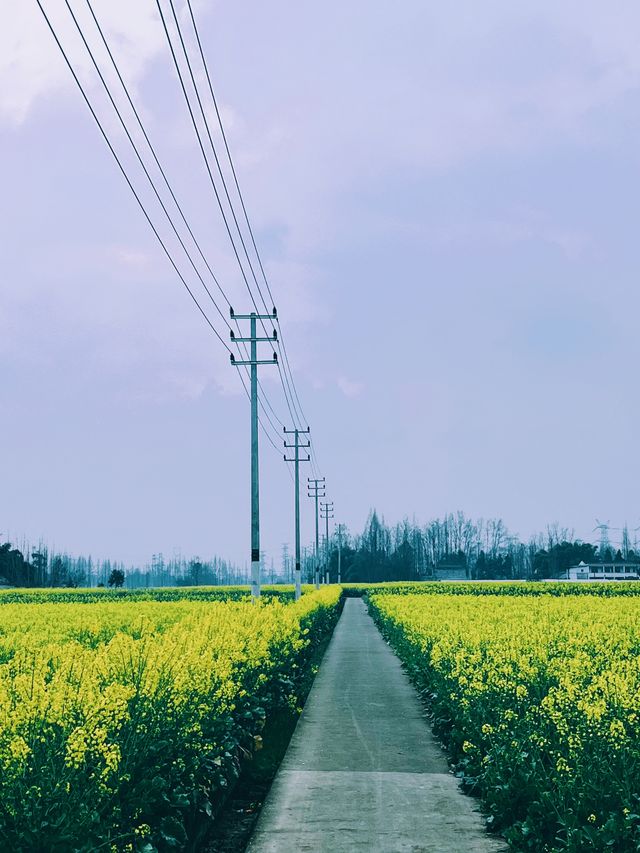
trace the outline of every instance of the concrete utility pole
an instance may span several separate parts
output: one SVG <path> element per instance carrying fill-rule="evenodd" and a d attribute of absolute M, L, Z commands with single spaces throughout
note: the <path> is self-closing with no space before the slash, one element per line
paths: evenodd
<path fill-rule="evenodd" d="M 334 507 L 333 502 L 321 503 L 321 517 L 326 521 L 325 544 L 325 583 L 329 585 L 329 519 L 334 517 L 333 511 Z"/>
<path fill-rule="evenodd" d="M 260 558 L 259 491 L 258 417 L 258 403 L 257 370 L 258 365 L 277 364 L 277 354 L 273 351 L 273 358 L 269 360 L 257 360 L 257 343 L 262 342 L 273 342 L 277 340 L 277 333 L 274 328 L 272 337 L 257 337 L 257 320 L 273 320 L 278 316 L 274 307 L 272 315 L 261 315 L 253 312 L 246 315 L 236 315 L 231 307 L 230 312 L 231 320 L 250 320 L 250 337 L 236 337 L 233 331 L 230 332 L 231 342 L 236 343 L 250 343 L 250 359 L 238 361 L 232 353 L 230 359 L 232 364 L 239 367 L 250 366 L 251 433 L 251 590 L 252 600 L 256 601 L 260 596 Z"/>
<path fill-rule="evenodd" d="M 306 459 L 301 460 L 299 454 L 300 448 L 310 448 L 310 441 L 300 445 L 299 437 L 300 433 L 308 434 L 310 431 L 308 427 L 302 431 L 298 429 L 288 430 L 285 427 L 284 434 L 294 434 L 294 444 L 288 444 L 285 439 L 284 444 L 285 448 L 294 448 L 294 458 L 291 459 L 284 455 L 284 461 L 289 462 L 294 461 L 295 521 L 295 601 L 299 600 L 301 596 L 301 574 L 300 551 L 300 520 L 299 497 L 299 465 L 300 461 L 310 461 L 310 456 L 308 453 Z"/>
<path fill-rule="evenodd" d="M 337 583 L 341 585 L 341 555 L 342 535 L 342 531 L 343 525 L 338 523 L 337 527 L 338 549 L 338 560 L 337 571 L 338 569 Z"/>
<path fill-rule="evenodd" d="M 321 478 L 307 478 L 308 482 L 308 497 L 315 497 L 315 553 L 314 578 L 315 588 L 319 590 L 319 529 L 318 498 L 326 496 L 325 487 L 325 477 Z M 322 488 L 322 494 L 319 493 Z"/>

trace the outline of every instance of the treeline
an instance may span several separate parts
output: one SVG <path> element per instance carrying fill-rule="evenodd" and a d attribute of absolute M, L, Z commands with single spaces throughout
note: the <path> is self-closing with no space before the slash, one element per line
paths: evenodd
<path fill-rule="evenodd" d="M 471 520 L 463 512 L 450 513 L 423 526 L 407 520 L 389 527 L 374 509 L 370 514 L 362 534 L 352 534 L 342 526 L 340 535 L 341 579 L 346 582 L 371 582 L 432 579 L 531 580 L 563 577 L 570 567 L 580 562 L 640 560 L 636 546 L 624 528 L 619 549 L 576 540 L 573 531 L 555 524 L 524 542 L 510 532 L 502 519 Z M 72 556 L 50 550 L 42 543 L 35 549 L 24 543 L 20 548 L 5 543 L 0 545 L 0 584 L 22 587 L 97 587 L 116 582 L 129 588 L 175 586 L 249 584 L 249 569 L 217 557 L 203 560 L 198 557 L 186 558 L 180 555 L 167 559 L 159 553 L 141 567 L 127 567 L 121 562 Z M 264 583 L 293 583 L 293 561 L 288 544 L 284 544 L 279 568 L 261 557 L 261 576 Z M 330 536 L 328 563 L 330 582 L 336 582 L 338 575 L 338 537 L 335 532 Z M 315 558 L 313 548 L 306 548 L 303 557 L 303 581 L 313 582 Z M 326 543 L 322 544 L 319 562 L 323 580 L 327 569 Z"/>
<path fill-rule="evenodd" d="M 244 584 L 248 582 L 248 574 L 226 560 L 216 557 L 206 560 L 195 557 L 188 559 L 178 555 L 166 561 L 162 554 L 154 555 L 149 563 L 140 568 L 130 567 L 119 561 L 97 559 L 54 552 L 42 543 L 35 549 L 24 542 L 20 548 L 8 542 L 0 544 L 0 584 L 18 587 L 79 587 L 124 586 L 128 588 L 175 586 L 231 584 Z"/>
<path fill-rule="evenodd" d="M 510 533 L 502 519 L 471 520 L 461 512 L 451 513 L 424 526 L 407 521 L 389 527 L 373 510 L 361 535 L 351 535 L 347 532 L 341 533 L 341 577 L 344 582 L 373 582 L 446 578 L 539 580 L 562 577 L 570 567 L 581 562 L 609 562 L 634 561 L 640 558 L 631 544 L 628 532 L 623 530 L 621 548 L 603 547 L 576 540 L 572 531 L 555 524 L 524 542 Z M 334 535 L 330 544 L 329 568 L 331 582 L 337 580 L 338 556 L 338 540 Z M 307 579 L 312 576 L 312 560 L 307 560 Z"/>

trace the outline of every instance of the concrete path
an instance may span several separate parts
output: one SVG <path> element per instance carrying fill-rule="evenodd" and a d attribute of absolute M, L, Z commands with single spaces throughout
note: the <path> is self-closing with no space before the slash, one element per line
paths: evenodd
<path fill-rule="evenodd" d="M 381 637 L 361 599 L 348 598 L 286 754 L 261 813 L 247 853 L 339 853 L 343 851 L 365 851 L 379 853 L 495 853 L 508 849 L 502 842 L 486 834 L 475 800 L 462 794 L 425 719 L 423 707 L 398 660 Z"/>

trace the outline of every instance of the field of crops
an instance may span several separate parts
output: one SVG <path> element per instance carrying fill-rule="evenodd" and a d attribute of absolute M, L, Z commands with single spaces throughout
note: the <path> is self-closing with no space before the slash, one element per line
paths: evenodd
<path fill-rule="evenodd" d="M 306 593 L 298 603 L 269 598 L 257 605 L 198 593 L 151 596 L 120 596 L 115 601 L 107 590 L 99 601 L 65 597 L 79 592 L 3 593 L 0 615 L 0 849 L 15 851 L 145 851 L 181 849 L 193 826 L 216 810 L 224 791 L 238 775 L 240 758 L 260 745 L 260 733 L 270 712 L 284 703 L 297 704 L 296 684 L 311 647 L 333 627 L 338 614 L 339 587 Z M 243 589 L 226 596 L 230 599 L 247 596 Z"/>
<path fill-rule="evenodd" d="M 514 849 L 545 853 L 640 850 L 640 621 L 637 601 L 640 584 L 398 583 L 305 588 L 305 595 L 295 604 L 291 587 L 272 587 L 259 605 L 252 605 L 244 587 L 137 590 L 9 590 L 0 592 L 0 851 L 152 852 L 184 849 L 216 811 L 238 776 L 242 759 L 260 747 L 264 723 L 278 708 L 298 705 L 298 687 L 312 652 L 336 623 L 341 595 L 367 595 L 373 617 L 409 671 L 430 710 L 434 729 L 446 746 L 468 791 L 481 795 L 491 827 L 506 837 Z"/>
<path fill-rule="evenodd" d="M 380 593 L 371 596 L 371 613 L 409 671 L 432 711 L 435 730 L 449 749 L 467 786 L 483 797 L 491 826 L 504 834 L 516 849 L 535 851 L 637 851 L 640 847 L 640 623 L 638 605 L 633 597 L 555 596 L 392 595 Z M 612 591 L 615 585 L 601 585 L 599 589 Z"/>
<path fill-rule="evenodd" d="M 0 605 L 19 603 L 94 603 L 112 601 L 235 601 L 247 600 L 250 596 L 250 586 L 219 586 L 172 587 L 124 589 L 120 588 L 57 588 L 53 589 L 39 588 L 14 588 L 0 589 Z M 282 600 L 294 600 L 294 587 L 290 585 L 262 585 L 261 595 L 266 598 L 276 597 Z M 305 586 L 302 591 L 310 591 L 313 586 Z"/>
<path fill-rule="evenodd" d="M 514 581 L 464 581 L 460 582 L 438 581 L 402 582 L 402 581 L 363 584 L 357 583 L 342 584 L 346 595 L 360 596 L 364 593 L 382 593 L 398 595 L 417 594 L 434 595 L 509 596 L 513 597 L 551 595 L 556 596 L 569 596 L 582 595 L 608 597 L 631 596 L 640 596 L 640 583 L 631 581 L 613 582 L 583 582 L 550 581 L 538 582 Z"/>

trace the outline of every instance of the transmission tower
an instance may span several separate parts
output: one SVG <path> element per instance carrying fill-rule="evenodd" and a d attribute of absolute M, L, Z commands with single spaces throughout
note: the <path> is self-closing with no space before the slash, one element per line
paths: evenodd
<path fill-rule="evenodd" d="M 609 532 L 611 522 L 600 522 L 597 518 L 596 520 L 597 524 L 593 532 L 600 530 L 600 541 L 599 550 L 601 559 L 604 559 L 605 550 L 610 549 Z"/>

